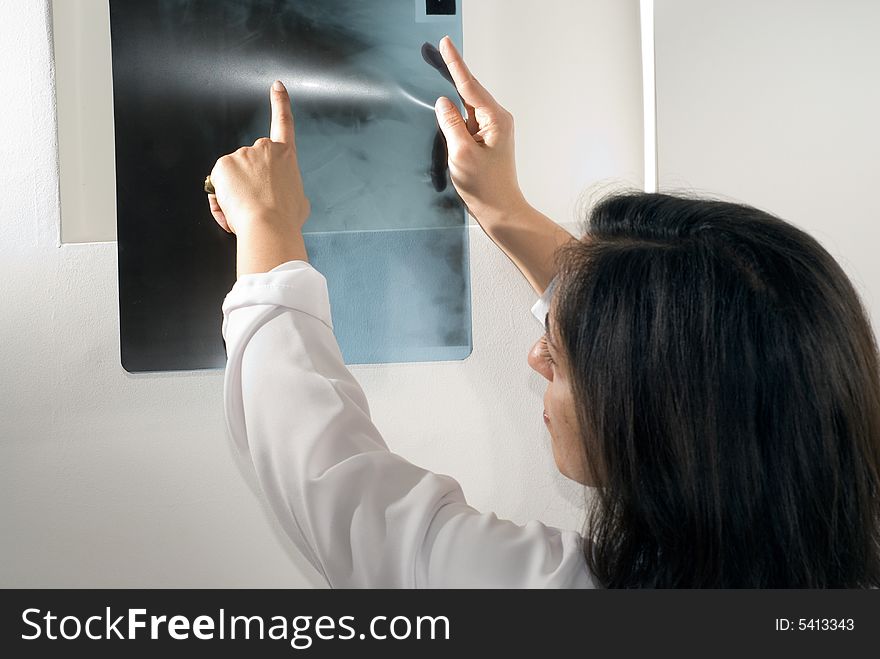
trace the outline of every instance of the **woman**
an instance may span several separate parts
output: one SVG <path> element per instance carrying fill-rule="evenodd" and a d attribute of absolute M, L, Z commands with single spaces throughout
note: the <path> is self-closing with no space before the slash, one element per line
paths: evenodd
<path fill-rule="evenodd" d="M 618 195 L 605 200 L 591 213 L 587 234 L 579 241 L 530 207 L 519 190 L 515 172 L 512 118 L 472 76 L 447 37 L 440 47 L 469 113 L 466 123 L 448 99 L 440 98 L 435 108 L 449 147 L 449 168 L 454 186 L 483 228 L 516 264 L 542 298 L 534 310 L 547 327 L 527 359 L 547 380 L 545 415 L 558 468 L 569 478 L 597 488 L 584 537 L 535 523 L 519 526 L 469 508 L 455 480 L 424 471 L 389 451 L 371 420 L 365 395 L 344 364 L 333 334 L 325 279 L 309 265 L 300 229 L 310 214 L 297 164 L 289 97 L 280 82 L 273 86 L 271 136 L 218 161 L 211 175 L 217 193 L 208 197 L 217 223 L 238 236 L 238 280 L 224 302 L 223 332 L 228 353 L 224 400 L 230 433 L 242 449 L 249 451 L 268 499 L 289 536 L 332 586 L 673 587 L 871 587 L 880 584 L 880 377 L 876 344 L 857 296 L 839 266 L 815 240 L 777 218 L 747 206 L 653 194 Z"/>

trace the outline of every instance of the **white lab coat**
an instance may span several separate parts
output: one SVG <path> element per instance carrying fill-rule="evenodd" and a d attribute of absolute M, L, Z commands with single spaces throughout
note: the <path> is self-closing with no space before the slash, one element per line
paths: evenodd
<path fill-rule="evenodd" d="M 591 587 L 593 583 L 582 554 L 582 536 L 534 522 L 521 526 L 469 507 L 456 480 L 421 469 L 389 450 L 371 419 L 365 394 L 344 363 L 333 332 L 326 279 L 307 262 L 291 260 L 267 273 L 241 276 L 224 300 L 222 331 L 228 355 L 224 386 L 227 429 L 241 451 L 250 455 L 270 505 L 290 539 L 333 587 Z M 552 286 L 532 310 L 542 323 Z"/>

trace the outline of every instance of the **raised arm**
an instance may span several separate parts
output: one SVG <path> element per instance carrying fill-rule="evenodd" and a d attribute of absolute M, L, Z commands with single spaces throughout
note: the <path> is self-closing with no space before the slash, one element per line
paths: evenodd
<path fill-rule="evenodd" d="M 208 197 L 217 223 L 238 236 L 238 280 L 223 303 L 223 331 L 228 359 L 223 387 L 227 428 L 236 445 L 251 459 L 270 506 L 293 543 L 333 587 L 495 586 L 504 587 L 590 586 L 578 534 L 531 523 L 523 527 L 469 507 L 456 480 L 417 467 L 389 450 L 372 420 L 365 394 L 344 362 L 334 335 L 326 279 L 308 263 L 301 232 L 309 210 L 297 164 L 289 99 L 283 87 L 272 91 L 273 122 L 270 136 L 219 160 L 211 176 L 217 194 Z"/>
<path fill-rule="evenodd" d="M 557 272 L 554 254 L 557 248 L 576 238 L 562 227 L 529 205 L 521 192 L 516 174 L 513 118 L 474 77 L 449 38 L 440 41 L 440 50 L 467 109 L 467 122 L 448 98 L 441 97 L 435 106 L 439 124 L 446 138 L 449 155 L 449 168 L 453 184 L 472 214 L 490 238 L 503 250 L 539 295 L 543 293 Z"/>
<path fill-rule="evenodd" d="M 295 260 L 265 273 L 242 276 L 224 301 L 223 331 L 228 354 L 224 388 L 226 418 L 230 434 L 241 451 L 250 456 L 269 504 L 291 540 L 333 587 L 590 587 L 591 583 L 583 558 L 581 535 L 534 522 L 521 526 L 469 507 L 457 481 L 418 467 L 389 450 L 372 420 L 365 394 L 343 361 L 333 332 L 325 278 L 307 263 Z"/>
<path fill-rule="evenodd" d="M 275 81 L 270 92 L 271 106 L 270 138 L 259 138 L 252 147 L 244 147 L 217 160 L 210 177 L 217 193 L 208 195 L 211 212 L 220 226 L 237 237 L 237 276 L 265 272 L 290 260 L 308 260 L 301 230 L 310 213 L 310 203 L 304 192 L 296 151 L 294 121 L 287 90 L 280 81 Z"/>

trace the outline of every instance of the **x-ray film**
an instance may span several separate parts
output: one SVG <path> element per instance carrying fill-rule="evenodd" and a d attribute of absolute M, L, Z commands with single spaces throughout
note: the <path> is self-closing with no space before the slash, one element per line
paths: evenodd
<path fill-rule="evenodd" d="M 225 349 L 220 332 L 222 300 L 235 281 L 235 238 L 215 226 L 201 185 L 218 157 L 269 134 L 269 87 L 274 79 L 283 80 L 291 94 L 300 167 L 312 212 L 303 230 L 311 264 L 327 277 L 335 332 L 347 364 L 465 359 L 472 346 L 467 216 L 446 172 L 445 143 L 438 134 L 433 105 L 439 95 L 459 101 L 454 87 L 438 70 L 426 42 L 436 45 L 446 33 L 461 45 L 460 7 L 451 0 L 110 0 L 117 174 L 117 223 L 122 364 L 130 372 L 181 370 L 224 367 Z"/>

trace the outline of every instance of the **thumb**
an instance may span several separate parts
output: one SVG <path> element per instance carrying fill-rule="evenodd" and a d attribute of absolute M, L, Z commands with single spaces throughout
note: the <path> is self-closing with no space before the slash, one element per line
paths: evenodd
<path fill-rule="evenodd" d="M 456 106 L 447 97 L 440 97 L 435 104 L 435 110 L 440 128 L 446 138 L 450 152 L 474 140 L 467 128 L 465 121 Z"/>

